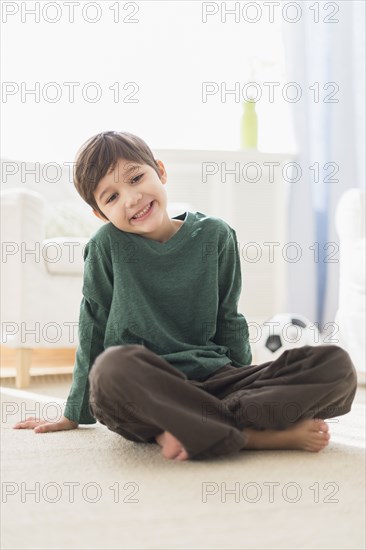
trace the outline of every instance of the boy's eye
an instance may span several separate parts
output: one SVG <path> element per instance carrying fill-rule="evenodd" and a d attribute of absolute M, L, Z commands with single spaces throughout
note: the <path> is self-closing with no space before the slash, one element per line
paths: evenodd
<path fill-rule="evenodd" d="M 131 178 L 131 182 L 135 182 L 136 180 L 139 181 L 143 175 L 144 174 L 142 174 L 135 176 L 132 180 Z"/>
<path fill-rule="evenodd" d="M 107 205 L 110 201 L 111 203 L 113 198 L 114 201 L 113 196 L 114 198 L 117 194 L 116 193 L 114 194 L 107 200 Z"/>

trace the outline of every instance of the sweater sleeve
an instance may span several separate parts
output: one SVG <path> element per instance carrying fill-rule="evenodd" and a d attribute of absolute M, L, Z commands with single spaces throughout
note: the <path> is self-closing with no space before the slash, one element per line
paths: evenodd
<path fill-rule="evenodd" d="M 80 424 L 95 424 L 96 420 L 90 408 L 89 397 L 89 373 L 98 355 L 104 351 L 104 339 L 113 290 L 113 279 L 109 263 L 106 258 L 90 240 L 84 250 L 84 272 L 83 295 L 80 307 L 79 322 L 79 343 L 76 354 L 72 383 L 64 412 L 65 417 Z"/>
<path fill-rule="evenodd" d="M 81 424 L 92 424 L 97 422 L 91 411 L 89 405 L 89 381 L 88 377 L 90 370 L 98 355 L 104 351 L 104 338 L 105 328 L 108 317 L 108 312 L 101 306 L 91 299 L 84 296 L 81 302 L 79 324 L 79 345 L 77 349 L 71 389 L 66 404 L 64 415 L 68 419 Z"/>
<path fill-rule="evenodd" d="M 237 311 L 241 290 L 241 274 L 240 259 L 235 229 L 230 228 L 230 234 L 223 248 L 219 253 L 218 262 L 219 298 L 219 302 L 216 331 L 214 339 L 217 344 L 225 346 L 229 349 L 228 355 L 234 367 L 239 367 L 251 364 L 252 358 L 247 321 L 243 315 Z"/>

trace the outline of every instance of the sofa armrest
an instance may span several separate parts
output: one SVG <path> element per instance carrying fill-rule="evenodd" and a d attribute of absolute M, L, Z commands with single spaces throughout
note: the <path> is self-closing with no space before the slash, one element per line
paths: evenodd
<path fill-rule="evenodd" d="M 2 321 L 1 326 L 1 340 L 2 344 L 8 344 L 8 337 L 16 325 L 27 318 L 25 300 L 34 295 L 33 287 L 42 285 L 42 280 L 47 273 L 42 256 L 42 244 L 44 232 L 44 200 L 40 194 L 22 187 L 1 191 L 1 301 L 0 308 Z"/>
<path fill-rule="evenodd" d="M 340 198 L 336 206 L 335 219 L 336 229 L 341 241 L 356 241 L 365 237 L 365 191 L 357 188 L 350 188 Z"/>
<path fill-rule="evenodd" d="M 41 242 L 44 238 L 44 211 L 45 205 L 43 197 L 37 192 L 23 187 L 1 190 L 1 219 L 2 241 L 13 242 Z"/>
<path fill-rule="evenodd" d="M 365 233 L 365 193 L 362 189 L 352 188 L 344 193 L 338 201 L 335 218 L 337 231 L 340 239 L 339 301 L 335 321 L 339 329 L 339 342 L 349 353 L 359 374 L 364 377 L 359 380 L 364 383 L 366 346 L 365 339 L 365 248 L 366 244 Z"/>

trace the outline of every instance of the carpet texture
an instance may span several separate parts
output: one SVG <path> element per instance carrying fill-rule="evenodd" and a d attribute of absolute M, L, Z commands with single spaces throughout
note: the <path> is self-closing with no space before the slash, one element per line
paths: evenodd
<path fill-rule="evenodd" d="M 217 459 L 181 462 L 164 459 L 157 445 L 129 442 L 99 423 L 66 432 L 36 434 L 31 430 L 13 430 L 11 426 L 26 416 L 45 414 L 50 418 L 58 415 L 63 409 L 64 400 L 9 388 L 1 388 L 2 492 L 2 549 L 172 549 L 365 549 L 364 519 L 365 515 L 365 405 L 355 402 L 350 414 L 328 421 L 332 439 L 328 447 L 318 454 L 299 451 L 245 451 Z"/>

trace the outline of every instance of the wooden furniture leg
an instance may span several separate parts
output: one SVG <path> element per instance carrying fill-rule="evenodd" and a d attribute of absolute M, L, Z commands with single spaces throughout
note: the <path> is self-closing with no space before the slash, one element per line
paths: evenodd
<path fill-rule="evenodd" d="M 16 348 L 16 388 L 22 389 L 28 387 L 30 382 L 30 372 L 32 352 L 32 348 Z"/>

